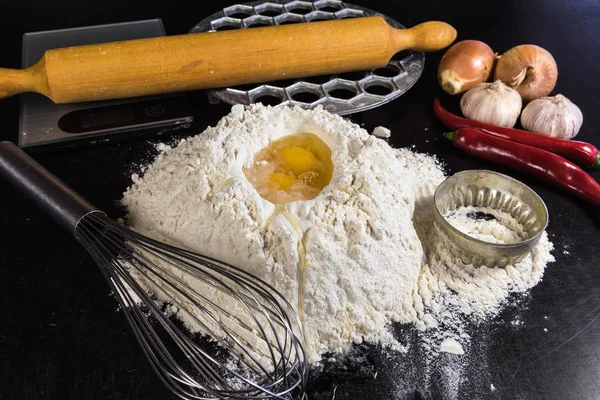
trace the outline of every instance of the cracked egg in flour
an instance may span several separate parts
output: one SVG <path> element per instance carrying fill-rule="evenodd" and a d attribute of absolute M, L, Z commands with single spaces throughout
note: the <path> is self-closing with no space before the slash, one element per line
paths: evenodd
<path fill-rule="evenodd" d="M 245 175 L 263 198 L 275 204 L 283 204 L 295 201 L 308 200 L 315 198 L 330 181 L 334 167 L 331 158 L 331 149 L 316 135 L 312 133 L 298 133 L 285 136 L 272 142 L 257 153 L 251 166 L 243 170 Z"/>

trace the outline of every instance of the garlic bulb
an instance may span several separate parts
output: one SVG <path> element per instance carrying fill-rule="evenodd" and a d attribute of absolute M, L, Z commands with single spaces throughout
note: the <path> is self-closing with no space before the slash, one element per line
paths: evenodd
<path fill-rule="evenodd" d="M 516 124 L 518 118 L 521 111 L 522 103 L 521 97 L 517 91 L 498 80 L 492 83 L 482 83 L 477 85 L 464 94 L 460 103 L 460 107 L 463 114 L 467 118 L 487 123 L 497 126 L 512 127 Z"/>
<path fill-rule="evenodd" d="M 570 139 L 576 136 L 582 126 L 583 120 L 583 116 L 580 109 L 563 95 L 559 94 L 554 97 L 544 97 L 534 100 L 527 105 L 523 111 L 521 117 L 521 124 L 527 130 L 549 136 L 565 139 Z"/>

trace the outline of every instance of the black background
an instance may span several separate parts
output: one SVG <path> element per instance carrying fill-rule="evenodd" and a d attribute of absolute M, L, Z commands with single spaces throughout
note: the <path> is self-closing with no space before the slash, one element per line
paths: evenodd
<path fill-rule="evenodd" d="M 432 116 L 431 105 L 434 97 L 441 94 L 434 76 L 441 53 L 427 54 L 425 71 L 417 84 L 405 95 L 387 105 L 350 117 L 369 131 L 380 124 L 393 130 L 392 146 L 415 146 L 416 150 L 438 155 L 445 162 L 450 173 L 465 169 L 484 168 L 510 174 L 534 188 L 548 205 L 551 221 L 548 231 L 555 246 L 556 262 L 548 266 L 543 281 L 525 298 L 493 320 L 472 329 L 472 342 L 462 364 L 450 355 L 443 355 L 428 372 L 422 367 L 423 360 L 416 345 L 407 356 L 388 358 L 371 348 L 369 362 L 378 372 L 375 379 L 329 381 L 319 398 L 330 398 L 347 399 L 600 399 L 600 289 L 598 209 L 526 175 L 474 159 L 459 152 L 439 136 L 445 129 Z M 171 395 L 154 376 L 99 272 L 87 254 L 73 239 L 5 183 L 0 183 L 0 399 L 170 399 Z M 478 39 L 486 42 L 498 53 L 515 45 L 534 42 L 552 52 L 559 66 L 559 80 L 554 93 L 562 93 L 581 107 L 585 120 L 578 138 L 600 146 L 598 103 L 600 92 L 598 80 L 600 3 L 594 0 L 498 1 L 353 1 L 388 15 L 407 26 L 434 19 L 450 22 L 459 32 L 458 40 Z M 219 1 L 167 2 L 107 0 L 101 2 L 21 0 L 2 6 L 0 67 L 20 68 L 22 33 L 161 17 L 168 34 L 184 33 L 202 19 L 233 2 Z M 142 140 L 34 156 L 46 167 L 114 218 L 124 215 L 117 202 L 130 182 L 129 175 L 154 155 L 152 142 Z M 18 126 L 18 97 L 0 101 L 0 139 L 16 141 Z M 209 105 L 203 100 L 195 101 L 199 131 L 221 118 L 230 108 L 225 105 Z M 397 330 L 409 344 L 417 340 L 414 330 L 405 327 Z M 443 96 L 444 103 L 456 111 L 456 100 Z M 453 385 L 448 373 L 460 376 L 459 385 Z M 598 181 L 600 172 L 591 172 Z"/>

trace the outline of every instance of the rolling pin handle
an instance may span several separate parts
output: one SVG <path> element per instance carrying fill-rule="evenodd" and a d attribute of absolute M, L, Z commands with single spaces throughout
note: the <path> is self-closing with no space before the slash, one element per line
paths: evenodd
<path fill-rule="evenodd" d="M 403 50 L 409 49 L 413 50 L 426 52 L 442 50 L 454 42 L 458 32 L 450 25 L 444 22 L 438 21 L 429 21 L 417 25 L 408 29 L 394 29 L 393 37 L 394 43 L 393 47 L 397 52 Z"/>
<path fill-rule="evenodd" d="M 47 91 L 44 87 L 43 82 L 45 74 L 45 65 L 43 57 L 37 64 L 29 68 L 21 70 L 0 68 L 0 99 L 27 92 L 37 92 L 48 96 Z"/>
<path fill-rule="evenodd" d="M 29 77 L 27 70 L 20 70 L 0 68 L 0 98 L 5 98 L 31 90 L 28 85 Z"/>

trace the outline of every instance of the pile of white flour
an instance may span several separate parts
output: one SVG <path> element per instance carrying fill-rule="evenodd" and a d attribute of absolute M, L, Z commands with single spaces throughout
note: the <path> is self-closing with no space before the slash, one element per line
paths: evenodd
<path fill-rule="evenodd" d="M 388 330 L 390 322 L 414 323 L 421 329 L 457 321 L 457 314 L 482 318 L 495 313 L 511 292 L 524 292 L 540 281 L 547 263 L 553 260 L 550 251 L 552 247 L 545 235 L 531 255 L 519 264 L 502 269 L 466 266 L 440 245 L 431 233 L 430 201 L 435 188 L 446 177 L 435 158 L 403 149 L 394 149 L 353 123 L 323 110 L 281 109 L 254 105 L 246 109 L 238 105 L 214 127 L 171 148 L 166 145 L 142 176 L 133 175 L 133 185 L 125 192 L 123 201 L 129 212 L 128 222 L 133 229 L 158 240 L 195 251 L 243 268 L 272 284 L 293 304 L 297 304 L 299 287 L 304 290 L 301 296 L 303 321 L 311 362 L 318 361 L 324 352 L 342 352 L 349 344 L 364 341 L 390 343 L 394 341 Z M 283 214 L 268 222 L 276 206 L 261 198 L 245 177 L 242 169 L 251 165 L 255 154 L 271 141 L 286 135 L 304 132 L 316 133 L 331 149 L 334 171 L 332 180 L 315 199 L 287 204 L 288 211 L 301 227 L 300 234 Z M 302 286 L 298 283 L 298 240 L 304 245 L 307 265 Z"/>

